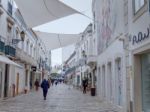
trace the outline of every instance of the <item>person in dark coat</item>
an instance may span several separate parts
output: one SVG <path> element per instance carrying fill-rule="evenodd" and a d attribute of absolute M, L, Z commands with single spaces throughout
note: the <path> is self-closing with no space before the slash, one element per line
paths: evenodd
<path fill-rule="evenodd" d="M 39 82 L 37 78 L 35 82 L 36 83 L 34 83 L 36 91 L 38 91 L 39 86 Z"/>
<path fill-rule="evenodd" d="M 86 90 L 88 83 L 87 79 L 83 79 L 82 81 L 83 91 L 84 95 L 86 92 Z"/>
<path fill-rule="evenodd" d="M 44 79 L 41 84 L 41 88 L 43 89 L 43 95 L 45 101 L 46 99 L 47 93 L 49 88 L 49 84 L 47 80 L 45 79 Z"/>

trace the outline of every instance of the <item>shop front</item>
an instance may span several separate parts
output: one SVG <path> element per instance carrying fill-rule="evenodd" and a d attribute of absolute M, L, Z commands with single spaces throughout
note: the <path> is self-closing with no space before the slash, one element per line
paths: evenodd
<path fill-rule="evenodd" d="M 147 51 L 134 55 L 134 85 L 133 83 L 134 87 L 134 104 L 135 110 L 133 111 L 138 112 L 150 112 L 150 51 Z"/>
<path fill-rule="evenodd" d="M 139 29 L 138 33 L 137 31 L 133 34 L 132 35 L 130 41 L 130 49 L 129 49 L 131 58 L 132 59 L 128 62 L 131 63 L 131 68 L 134 68 L 131 70 L 130 79 L 130 83 L 131 91 L 130 95 L 131 99 L 131 103 L 130 108 L 131 112 L 150 112 L 150 25 L 146 26 L 148 26 L 142 29 Z"/>
<path fill-rule="evenodd" d="M 145 112 L 150 112 L 150 51 L 149 53 L 143 54 L 141 57 L 141 81 L 142 79 L 141 83 L 142 85 L 141 84 L 142 90 L 141 88 L 142 94 L 142 110 Z"/>

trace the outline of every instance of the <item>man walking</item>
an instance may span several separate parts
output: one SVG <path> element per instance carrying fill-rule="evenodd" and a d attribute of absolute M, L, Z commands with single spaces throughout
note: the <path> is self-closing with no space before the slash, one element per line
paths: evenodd
<path fill-rule="evenodd" d="M 47 80 L 45 79 L 44 79 L 41 84 L 41 88 L 43 89 L 43 94 L 44 100 L 46 100 L 47 92 L 48 92 L 49 84 Z"/>
<path fill-rule="evenodd" d="M 88 84 L 88 81 L 84 78 L 82 81 L 83 91 L 84 95 L 86 93 L 86 89 Z"/>

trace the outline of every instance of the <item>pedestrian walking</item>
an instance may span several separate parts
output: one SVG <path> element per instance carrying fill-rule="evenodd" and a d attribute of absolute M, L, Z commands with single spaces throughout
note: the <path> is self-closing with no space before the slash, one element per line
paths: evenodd
<path fill-rule="evenodd" d="M 48 79 L 49 87 L 50 89 L 51 83 L 51 79 Z"/>
<path fill-rule="evenodd" d="M 51 79 L 51 81 L 52 87 L 54 83 L 54 79 Z"/>
<path fill-rule="evenodd" d="M 47 80 L 45 79 L 44 79 L 41 84 L 41 88 L 43 89 L 43 95 L 45 101 L 46 99 L 47 93 L 49 88 L 49 84 Z"/>
<path fill-rule="evenodd" d="M 39 86 L 39 82 L 37 78 L 34 84 L 35 86 L 35 90 L 38 91 Z"/>
<path fill-rule="evenodd" d="M 32 89 L 32 81 L 30 81 L 30 89 Z"/>
<path fill-rule="evenodd" d="M 82 82 L 83 90 L 83 94 L 87 93 L 86 92 L 86 90 L 88 83 L 89 82 L 85 79 L 83 79 Z"/>

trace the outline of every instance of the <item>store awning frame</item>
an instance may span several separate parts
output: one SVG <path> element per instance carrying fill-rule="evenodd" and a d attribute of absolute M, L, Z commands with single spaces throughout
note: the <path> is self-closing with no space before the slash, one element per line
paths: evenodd
<path fill-rule="evenodd" d="M 22 66 L 16 63 L 5 56 L 4 55 L 0 55 L 0 62 L 8 64 L 21 68 L 24 68 Z"/>

